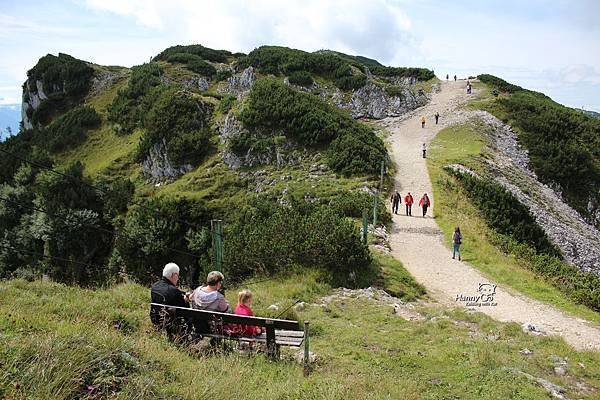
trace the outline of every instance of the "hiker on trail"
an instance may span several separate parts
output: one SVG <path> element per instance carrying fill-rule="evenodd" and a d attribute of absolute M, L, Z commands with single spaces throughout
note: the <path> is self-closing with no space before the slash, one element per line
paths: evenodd
<path fill-rule="evenodd" d="M 195 309 L 231 313 L 231 308 L 228 302 L 222 293 L 220 292 L 224 278 L 223 274 L 218 271 L 212 271 L 207 275 L 206 286 L 202 286 L 195 289 L 192 295 L 192 307 Z"/>
<path fill-rule="evenodd" d="M 437 125 L 439 120 L 440 114 L 439 116 L 439 112 L 436 112 L 435 117 L 435 124 Z"/>
<path fill-rule="evenodd" d="M 421 206 L 423 210 L 423 217 L 425 217 L 427 212 L 427 210 L 430 205 L 430 200 L 427 195 L 426 192 L 420 200 L 419 205 L 420 206 Z"/>
<path fill-rule="evenodd" d="M 425 127 L 426 120 L 424 116 L 421 118 L 421 122 L 422 128 L 426 128 Z"/>
<path fill-rule="evenodd" d="M 422 149 L 423 158 L 426 158 L 426 144 L 424 143 L 423 142 Z"/>
<path fill-rule="evenodd" d="M 169 306 L 188 307 L 187 301 L 189 301 L 189 297 L 182 291 L 177 288 L 177 284 L 180 270 L 177 264 L 173 263 L 169 263 L 164 266 L 161 279 L 153 284 L 151 288 L 151 299 L 152 303 L 164 304 Z M 166 329 L 170 336 L 176 334 L 179 327 L 185 325 L 184 321 L 171 320 L 167 315 L 163 315 L 159 309 L 150 308 L 150 316 L 151 322 L 155 325 L 161 325 Z"/>
<path fill-rule="evenodd" d="M 467 84 L 467 94 L 471 94 L 471 89 L 472 87 L 470 82 L 468 79 Z"/>
<path fill-rule="evenodd" d="M 235 309 L 235 314 L 239 315 L 250 316 L 254 315 L 251 307 L 253 300 L 253 295 L 250 290 L 244 289 L 238 293 L 238 303 Z M 262 332 L 262 328 L 258 326 L 251 326 L 247 325 L 241 326 L 240 324 L 237 328 L 238 333 L 243 336 L 251 336 L 260 335 Z"/>
<path fill-rule="evenodd" d="M 449 80 L 449 76 L 448 73 L 446 76 L 446 80 Z"/>
<path fill-rule="evenodd" d="M 392 206 L 392 211 L 394 214 L 398 214 L 398 211 L 399 205 L 401 202 L 401 196 L 397 190 L 394 193 L 391 198 Z"/>
<path fill-rule="evenodd" d="M 458 76 L 454 75 L 454 81 L 457 81 L 457 77 Z"/>
<path fill-rule="evenodd" d="M 411 208 L 414 201 L 412 196 L 410 192 L 409 191 L 406 197 L 405 195 L 405 197 L 406 215 L 408 216 L 412 216 Z"/>
<path fill-rule="evenodd" d="M 454 232 L 453 235 L 452 241 L 453 245 L 453 254 L 452 259 L 456 259 L 455 258 L 456 253 L 458 253 L 458 260 L 461 261 L 460 246 L 462 242 L 462 235 L 459 227 L 456 227 Z"/>

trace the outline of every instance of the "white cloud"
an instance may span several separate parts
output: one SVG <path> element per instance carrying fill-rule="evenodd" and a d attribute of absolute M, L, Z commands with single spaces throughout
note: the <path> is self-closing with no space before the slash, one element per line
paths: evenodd
<path fill-rule="evenodd" d="M 414 46 L 415 39 L 411 33 L 412 22 L 398 3 L 390 0 L 337 0 L 327 1 L 315 0 L 293 1 L 259 0 L 243 2 L 232 0 L 208 0 L 204 1 L 176 0 L 166 2 L 158 0 L 134 0 L 126 2 L 118 0 L 86 0 L 86 4 L 93 9 L 133 17 L 138 24 L 159 30 L 167 36 L 175 38 L 177 44 L 196 42 L 215 48 L 223 48 L 235 51 L 249 51 L 262 44 L 276 44 L 309 50 L 328 48 L 371 56 L 390 63 L 401 49 Z"/>

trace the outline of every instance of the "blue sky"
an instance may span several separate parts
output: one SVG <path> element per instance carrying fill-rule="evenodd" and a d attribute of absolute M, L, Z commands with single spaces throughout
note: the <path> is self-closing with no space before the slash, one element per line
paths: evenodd
<path fill-rule="evenodd" d="M 452 75 L 466 76 L 485 72 L 498 75 L 513 83 L 544 92 L 565 105 L 600 111 L 600 25 L 596 20 L 600 14 L 600 1 L 588 0 L 467 1 L 399 0 L 255 0 L 251 1 L 231 0 L 98 0 L 16 1 L 0 0 L 0 104 L 20 103 L 21 85 L 29 68 L 44 54 L 64 52 L 79 58 L 101 64 L 135 65 L 146 61 L 161 50 L 173 44 L 200 43 L 210 47 L 247 52 L 262 44 L 276 44 L 309 50 L 328 48 L 373 57 L 386 64 L 398 66 L 421 66 L 433 68 L 439 76 Z"/>

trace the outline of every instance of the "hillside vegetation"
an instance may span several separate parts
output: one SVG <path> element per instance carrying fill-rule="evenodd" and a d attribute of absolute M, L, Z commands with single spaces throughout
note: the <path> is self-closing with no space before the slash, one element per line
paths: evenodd
<path fill-rule="evenodd" d="M 427 69 L 386 67 L 367 58 L 326 51 L 311 53 L 275 46 L 262 46 L 247 55 L 193 45 L 166 48 L 150 62 L 130 69 L 93 65 L 64 54 L 44 56 L 29 72 L 24 91 L 29 128 L 0 145 L 0 218 L 5 222 L 0 229 L 0 277 L 48 275 L 56 281 L 92 286 L 116 282 L 125 276 L 146 284 L 159 275 L 161 266 L 172 260 L 182 265 L 182 281 L 194 286 L 212 265 L 212 243 L 208 229 L 211 219 L 225 219 L 226 241 L 224 259 L 231 282 L 257 274 L 274 274 L 298 267 L 323 269 L 330 283 L 360 287 L 374 282 L 382 274 L 359 235 L 357 220 L 374 203 L 369 192 L 377 185 L 381 162 L 387 160 L 387 152 L 378 132 L 334 106 L 329 98 L 284 83 L 284 78 L 306 86 L 318 80 L 322 86 L 337 85 L 346 96 L 370 79 L 377 85 L 391 86 L 387 80 L 409 78 L 422 82 L 433 77 L 433 72 Z M 239 171 L 224 161 L 234 155 L 244 161 Z M 391 220 L 381 200 L 377 202 L 381 222 Z M 223 133 L 228 120 L 237 122 L 235 133 Z M 368 78 L 366 68 L 374 69 L 373 78 Z"/>
<path fill-rule="evenodd" d="M 600 226 L 600 219 L 598 213 L 600 202 L 600 120 L 570 108 L 560 105 L 541 93 L 530 91 L 508 83 L 499 78 L 489 75 L 480 75 L 480 80 L 503 94 L 484 108 L 518 130 L 520 143 L 528 150 L 531 166 L 542 182 L 546 183 L 558 189 L 569 204 L 594 225 Z"/>

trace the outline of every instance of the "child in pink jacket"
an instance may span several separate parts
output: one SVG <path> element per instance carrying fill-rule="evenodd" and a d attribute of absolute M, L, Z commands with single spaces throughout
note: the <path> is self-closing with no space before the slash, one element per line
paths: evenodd
<path fill-rule="evenodd" d="M 240 315 L 253 316 L 253 312 L 251 308 L 253 297 L 252 293 L 246 289 L 238 292 L 238 303 L 235 309 L 234 313 Z M 260 335 L 262 332 L 262 328 L 258 326 L 241 325 L 237 328 L 239 328 L 239 334 L 242 336 L 251 336 Z"/>

